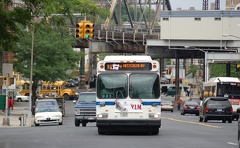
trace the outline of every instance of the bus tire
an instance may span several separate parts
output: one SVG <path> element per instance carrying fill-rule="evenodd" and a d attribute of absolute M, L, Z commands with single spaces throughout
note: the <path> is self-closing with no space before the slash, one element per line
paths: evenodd
<path fill-rule="evenodd" d="M 64 100 L 69 100 L 70 98 L 68 94 L 64 94 L 64 96 L 63 94 Z"/>
<path fill-rule="evenodd" d="M 158 135 L 159 133 L 159 128 L 156 128 L 153 132 L 152 130 L 152 135 Z"/>
<path fill-rule="evenodd" d="M 98 127 L 98 134 L 100 135 L 104 135 L 105 133 L 105 132 L 102 128 Z"/>

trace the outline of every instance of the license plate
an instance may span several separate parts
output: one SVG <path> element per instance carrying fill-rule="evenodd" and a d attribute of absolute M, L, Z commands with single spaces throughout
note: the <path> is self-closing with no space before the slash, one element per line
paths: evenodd
<path fill-rule="evenodd" d="M 128 115 L 128 113 L 126 112 L 122 112 L 120 113 L 121 117 L 127 117 Z"/>
<path fill-rule="evenodd" d="M 222 109 L 217 109 L 218 112 L 222 112 Z"/>

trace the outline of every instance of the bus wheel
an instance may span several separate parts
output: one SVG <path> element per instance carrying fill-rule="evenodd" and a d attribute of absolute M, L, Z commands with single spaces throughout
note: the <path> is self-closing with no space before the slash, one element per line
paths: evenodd
<path fill-rule="evenodd" d="M 156 128 L 156 129 L 152 131 L 152 135 L 158 135 L 159 133 L 159 128 Z"/>
<path fill-rule="evenodd" d="M 101 135 L 105 134 L 105 130 L 104 132 L 103 128 L 98 127 L 98 134 Z"/>
<path fill-rule="evenodd" d="M 68 94 L 64 94 L 64 96 L 63 94 L 64 100 L 69 100 L 69 95 Z"/>

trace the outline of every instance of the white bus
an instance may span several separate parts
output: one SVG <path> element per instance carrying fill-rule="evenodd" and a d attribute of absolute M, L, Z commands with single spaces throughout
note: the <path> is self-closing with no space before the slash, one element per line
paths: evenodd
<path fill-rule="evenodd" d="M 240 80 L 236 77 L 213 77 L 215 78 L 211 78 L 209 81 L 204 83 L 203 86 L 204 93 L 204 97 L 212 97 L 210 96 L 219 97 L 228 97 L 233 109 L 233 119 L 237 119 L 237 121 L 239 117 L 237 113 L 237 108 L 240 108 Z"/>
<path fill-rule="evenodd" d="M 147 132 L 155 135 L 159 133 L 159 129 L 161 126 L 161 109 L 160 86 L 160 75 L 159 70 L 160 70 L 158 61 L 152 60 L 150 56 L 106 56 L 104 60 L 98 62 L 97 67 L 97 85 L 96 90 L 97 94 L 96 105 L 96 116 L 97 114 L 96 123 L 98 130 L 98 134 L 104 134 L 107 132 Z"/>

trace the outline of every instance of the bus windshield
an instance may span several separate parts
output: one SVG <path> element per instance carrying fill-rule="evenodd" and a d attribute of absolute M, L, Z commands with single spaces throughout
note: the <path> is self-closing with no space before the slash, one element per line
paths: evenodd
<path fill-rule="evenodd" d="M 127 79 L 127 75 L 125 74 L 116 74 L 110 75 L 112 74 L 105 74 L 107 75 L 100 74 L 99 76 L 98 74 L 97 89 L 97 95 L 99 99 L 114 98 L 118 99 L 119 98 L 126 98 L 127 96 L 127 86 L 128 82 Z"/>
<path fill-rule="evenodd" d="M 240 87 L 236 85 L 226 84 L 218 84 L 217 88 L 218 88 L 217 92 L 217 96 L 223 96 L 225 94 L 239 94 L 240 90 Z"/>
<path fill-rule="evenodd" d="M 156 99 L 160 97 L 160 89 L 159 78 L 157 74 L 131 74 L 129 78 L 130 84 L 129 90 L 129 94 L 130 98 L 135 99 Z"/>
<path fill-rule="evenodd" d="M 128 96 L 132 99 L 158 99 L 160 96 L 160 83 L 159 76 L 156 74 L 131 74 L 129 77 L 129 89 L 128 86 L 128 76 L 125 74 L 100 74 L 99 76 L 98 74 L 97 89 L 97 97 L 100 99 L 107 99 L 105 98 L 114 99 L 123 99 L 128 97 Z"/>

